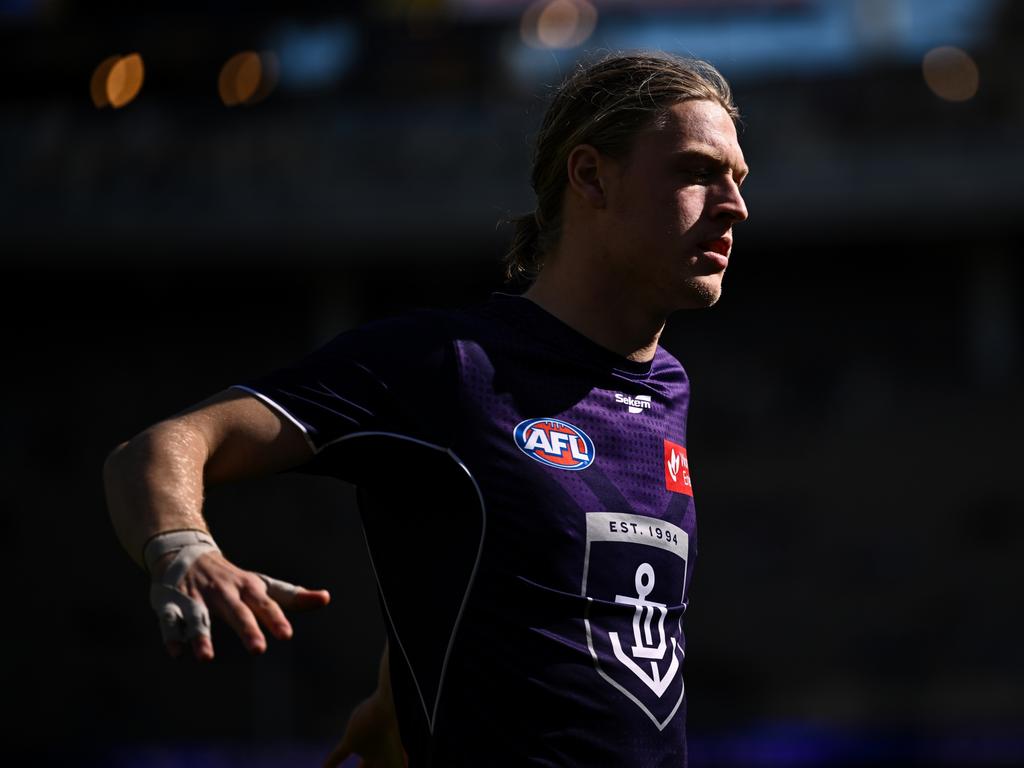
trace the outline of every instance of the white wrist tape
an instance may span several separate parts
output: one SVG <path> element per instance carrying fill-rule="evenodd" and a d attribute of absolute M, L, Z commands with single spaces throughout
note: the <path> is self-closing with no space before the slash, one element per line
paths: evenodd
<path fill-rule="evenodd" d="M 164 642 L 185 642 L 201 635 L 210 636 L 210 616 L 205 604 L 194 600 L 177 589 L 178 585 L 198 557 L 209 552 L 219 552 L 219 549 L 209 534 L 196 530 L 166 532 L 155 536 L 146 544 L 143 555 L 147 568 L 151 574 L 158 560 L 169 553 L 176 553 L 159 581 L 153 581 L 150 590 L 150 604 L 157 614 Z"/>

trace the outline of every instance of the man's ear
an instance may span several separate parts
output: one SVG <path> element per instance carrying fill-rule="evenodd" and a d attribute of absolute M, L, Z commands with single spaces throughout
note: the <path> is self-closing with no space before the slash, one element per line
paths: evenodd
<path fill-rule="evenodd" d="M 605 176 L 608 172 L 609 161 L 599 151 L 589 144 L 580 144 L 572 149 L 567 160 L 568 187 L 593 208 L 605 208 L 607 204 L 607 192 Z"/>

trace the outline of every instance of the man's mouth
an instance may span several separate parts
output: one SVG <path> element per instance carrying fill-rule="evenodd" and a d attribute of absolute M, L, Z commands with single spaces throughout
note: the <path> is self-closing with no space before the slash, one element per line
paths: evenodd
<path fill-rule="evenodd" d="M 731 248 L 731 239 L 727 237 L 722 237 L 702 242 L 698 246 L 705 252 L 713 252 L 725 257 L 729 256 Z"/>

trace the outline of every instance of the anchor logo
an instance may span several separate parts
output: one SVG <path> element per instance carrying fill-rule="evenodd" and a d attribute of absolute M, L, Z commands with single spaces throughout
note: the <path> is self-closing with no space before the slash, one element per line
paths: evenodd
<path fill-rule="evenodd" d="M 667 614 L 667 604 L 646 600 L 654 587 L 655 577 L 653 567 L 645 561 L 636 570 L 635 577 L 636 597 L 616 595 L 615 602 L 634 606 L 633 624 L 634 642 L 632 649 L 632 658 L 623 650 L 618 632 L 608 632 L 616 658 L 638 677 L 660 698 L 671 683 L 679 669 L 679 659 L 676 654 L 677 640 L 672 638 L 671 665 L 663 677 L 660 672 L 658 662 L 664 659 L 667 648 L 664 622 Z M 633 658 L 650 660 L 650 675 Z M 657 645 L 653 641 L 652 625 L 657 614 Z"/>
<path fill-rule="evenodd" d="M 686 651 L 681 619 L 685 608 L 689 536 L 681 526 L 668 520 L 630 513 L 590 512 L 586 513 L 586 543 L 580 594 L 586 598 L 584 625 L 587 645 L 599 676 L 645 714 L 659 731 L 667 728 L 681 708 L 684 696 L 683 663 Z"/>

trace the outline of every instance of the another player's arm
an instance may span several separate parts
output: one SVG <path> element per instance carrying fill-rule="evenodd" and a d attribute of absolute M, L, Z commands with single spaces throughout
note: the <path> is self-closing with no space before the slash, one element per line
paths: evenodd
<path fill-rule="evenodd" d="M 144 568 L 143 549 L 148 539 L 162 532 L 186 529 L 208 531 L 202 510 L 205 485 L 276 472 L 299 464 L 312 457 L 312 449 L 299 429 L 251 395 L 235 390 L 228 390 L 176 416 L 157 423 L 115 449 L 105 462 L 104 477 L 110 517 L 123 548 Z M 280 639 L 290 637 L 292 628 L 280 608 L 303 609 L 324 605 L 330 600 L 326 591 L 299 590 L 268 594 L 267 583 L 256 574 L 239 568 L 214 551 L 197 558 L 176 588 L 194 600 L 202 601 L 233 628 L 251 652 L 261 652 L 267 647 L 259 623 Z M 214 651 L 209 636 L 201 635 L 191 641 L 192 650 L 199 659 L 211 659 Z M 153 578 L 158 579 L 172 558 L 166 557 L 154 567 Z M 180 643 L 168 642 L 168 650 L 175 656 L 183 650 Z"/>

